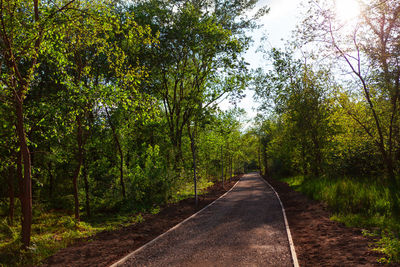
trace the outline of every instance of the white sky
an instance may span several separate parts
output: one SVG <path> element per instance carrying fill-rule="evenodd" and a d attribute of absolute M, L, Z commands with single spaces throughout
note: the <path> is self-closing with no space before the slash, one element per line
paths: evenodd
<path fill-rule="evenodd" d="M 298 19 L 299 12 L 299 8 L 301 0 L 260 0 L 256 7 L 261 7 L 266 5 L 270 8 L 270 12 L 262 18 L 260 20 L 260 24 L 264 24 L 261 28 L 253 31 L 250 35 L 253 37 L 254 41 L 253 45 L 245 55 L 245 59 L 250 63 L 250 68 L 265 67 L 268 63 L 263 57 L 262 53 L 256 53 L 257 48 L 261 45 L 260 38 L 266 34 L 267 34 L 268 38 L 263 44 L 267 51 L 273 47 L 283 47 L 286 40 L 290 39 L 291 33 L 295 28 Z M 257 113 L 254 109 L 257 105 L 253 100 L 253 92 L 249 90 L 245 90 L 246 97 L 237 105 L 247 111 L 247 117 L 250 119 L 255 117 Z M 233 106 L 225 99 L 220 105 L 221 110 L 227 110 Z"/>

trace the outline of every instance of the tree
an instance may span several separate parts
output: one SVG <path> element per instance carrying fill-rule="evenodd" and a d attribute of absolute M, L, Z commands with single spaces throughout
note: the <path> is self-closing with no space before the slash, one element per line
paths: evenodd
<path fill-rule="evenodd" d="M 147 64 L 151 67 L 151 76 L 152 82 L 149 90 L 162 101 L 163 111 L 167 120 L 170 140 L 173 146 L 175 170 L 179 169 L 182 158 L 182 135 L 186 125 L 190 123 L 200 103 L 204 109 L 211 105 L 224 94 L 244 87 L 246 67 L 243 60 L 238 58 L 247 46 L 249 41 L 244 35 L 243 30 L 252 26 L 249 20 L 239 20 L 238 16 L 254 5 L 255 1 L 243 1 L 238 5 L 232 5 L 225 1 L 219 1 L 212 3 L 205 1 L 149 1 L 134 7 L 136 16 L 142 23 L 151 25 L 153 31 L 160 33 L 160 45 L 143 54 L 150 59 Z M 231 18 L 225 14 L 232 14 Z"/>
<path fill-rule="evenodd" d="M 0 56 L 2 60 L 1 67 L 3 70 L 1 77 L 1 84 L 3 89 L 2 96 L 9 105 L 14 106 L 16 132 L 18 139 L 19 152 L 18 159 L 18 169 L 22 170 L 21 164 L 23 167 L 23 173 L 20 184 L 20 197 L 22 205 L 22 240 L 25 248 L 29 246 L 31 229 L 32 215 L 31 165 L 31 158 L 28 141 L 26 135 L 26 127 L 24 119 L 24 101 L 34 80 L 37 68 L 39 64 L 38 59 L 41 52 L 51 47 L 51 35 L 59 26 L 56 18 L 60 15 L 61 11 L 65 12 L 74 1 L 57 1 L 50 4 L 42 4 L 37 0 L 32 1 L 12 0 L 6 2 L 0 1 L 0 19 L 1 23 L 0 36 Z"/>
<path fill-rule="evenodd" d="M 312 71 L 311 66 L 294 59 L 291 52 L 282 52 L 274 48 L 270 53 L 274 68 L 264 75 L 259 70 L 259 75 L 256 81 L 256 95 L 262 104 L 261 108 L 266 109 L 273 109 L 277 114 L 282 116 L 292 139 L 297 141 L 293 144 L 293 153 L 298 154 L 299 163 L 304 174 L 310 173 L 316 177 L 320 175 L 324 159 L 323 150 L 330 132 L 328 123 L 329 113 L 328 105 L 329 73 L 324 70 Z"/>
<path fill-rule="evenodd" d="M 370 137 L 375 143 L 381 155 L 389 182 L 392 186 L 396 187 L 397 160 L 398 142 L 399 90 L 399 46 L 397 40 L 399 33 L 399 20 L 400 6 L 398 1 L 376 1 L 367 4 L 363 3 L 361 15 L 358 19 L 358 23 L 353 25 L 344 25 L 337 18 L 333 12 L 329 11 L 330 6 L 320 1 L 310 5 L 310 15 L 304 23 L 304 29 L 301 37 L 307 42 L 322 42 L 326 45 L 327 53 L 336 58 L 342 59 L 357 83 L 354 88 L 345 88 L 357 93 L 356 97 L 365 104 L 367 114 L 360 114 L 347 105 L 342 97 L 341 101 L 343 108 L 347 109 L 349 114 Z M 369 123 L 369 119 L 364 118 L 372 118 L 373 125 Z M 311 27 L 315 29 L 306 33 Z"/>
<path fill-rule="evenodd" d="M 137 87 L 138 81 L 146 74 L 142 66 L 134 66 L 127 64 L 126 56 L 118 46 L 109 41 L 129 27 L 129 37 L 125 38 L 127 45 L 146 44 L 153 41 L 148 28 L 138 27 L 131 17 L 127 16 L 123 24 L 119 24 L 111 9 L 110 2 L 104 1 L 93 3 L 86 1 L 57 1 L 49 3 L 42 3 L 38 1 L 18 1 L 0 2 L 0 18 L 2 22 L 0 32 L 0 56 L 2 60 L 2 66 L 1 84 L 3 88 L 1 98 L 8 107 L 14 107 L 14 115 L 19 148 L 17 159 L 17 175 L 21 176 L 20 189 L 23 216 L 22 225 L 22 240 L 25 248 L 29 246 L 32 217 L 32 185 L 31 181 L 32 153 L 30 146 L 37 145 L 32 134 L 36 127 L 31 121 L 26 122 L 26 99 L 31 100 L 29 94 L 42 78 L 47 79 L 38 70 L 41 62 L 50 65 L 55 69 L 50 72 L 53 78 L 57 78 L 59 98 L 65 98 L 63 113 L 66 120 L 73 117 L 75 122 L 77 150 L 76 157 L 77 164 L 73 176 L 75 203 L 75 216 L 79 220 L 79 204 L 77 182 L 83 161 L 84 151 L 84 118 L 93 106 L 98 105 L 101 99 L 108 104 L 112 104 L 111 100 L 117 100 L 121 103 L 135 103 L 134 93 Z M 110 80 L 104 79 L 105 75 L 96 73 L 93 66 L 99 58 L 103 58 L 104 63 L 108 65 L 104 70 L 113 74 L 114 79 L 118 79 L 118 83 L 111 84 Z M 33 97 L 36 101 L 28 106 L 40 110 L 40 99 Z M 39 122 L 43 121 L 45 117 L 39 118 Z M 102 17 L 98 14 L 102 9 Z"/>

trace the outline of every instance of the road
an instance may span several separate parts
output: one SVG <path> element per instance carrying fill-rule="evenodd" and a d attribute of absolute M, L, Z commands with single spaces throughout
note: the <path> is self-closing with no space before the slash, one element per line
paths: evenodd
<path fill-rule="evenodd" d="M 196 215 L 185 221 L 177 227 L 132 253 L 121 263 L 117 266 L 293 266 L 289 244 L 283 216 L 279 201 L 271 188 L 261 180 L 258 174 L 246 174 L 230 192 Z"/>

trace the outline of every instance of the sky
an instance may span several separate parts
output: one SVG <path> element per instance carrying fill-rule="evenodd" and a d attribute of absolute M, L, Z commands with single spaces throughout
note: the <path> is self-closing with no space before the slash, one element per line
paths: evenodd
<path fill-rule="evenodd" d="M 260 28 L 248 34 L 253 37 L 254 42 L 250 48 L 244 56 L 246 60 L 250 65 L 249 67 L 252 68 L 264 67 L 268 65 L 268 62 L 264 59 L 262 53 L 256 53 L 257 48 L 262 44 L 268 50 L 274 47 L 283 47 L 286 40 L 290 39 L 292 30 L 294 30 L 298 20 L 299 8 L 301 0 L 259 0 L 257 7 L 261 7 L 266 5 L 270 8 L 270 12 L 259 20 L 259 23 L 264 25 Z M 258 105 L 253 100 L 253 92 L 249 90 L 245 91 L 246 96 L 237 106 L 245 109 L 248 119 L 254 118 L 257 113 L 254 109 Z M 233 107 L 228 100 L 225 100 L 220 103 L 220 107 L 223 111 Z M 267 34 L 268 39 L 262 43 L 260 39 Z"/>

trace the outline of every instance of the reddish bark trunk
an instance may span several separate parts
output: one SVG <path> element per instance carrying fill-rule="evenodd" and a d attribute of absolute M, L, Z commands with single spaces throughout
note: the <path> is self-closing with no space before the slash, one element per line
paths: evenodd
<path fill-rule="evenodd" d="M 30 152 L 28 147 L 25 133 L 23 113 L 23 97 L 20 93 L 16 98 L 16 117 L 17 121 L 16 126 L 16 130 L 18 138 L 20 150 L 19 162 L 20 168 L 20 176 L 22 176 L 22 170 L 21 168 L 23 163 L 23 176 L 20 182 L 20 195 L 22 214 L 22 240 L 24 248 L 27 248 L 30 244 L 31 231 L 32 215 L 32 198 L 31 175 L 31 167 Z"/>

